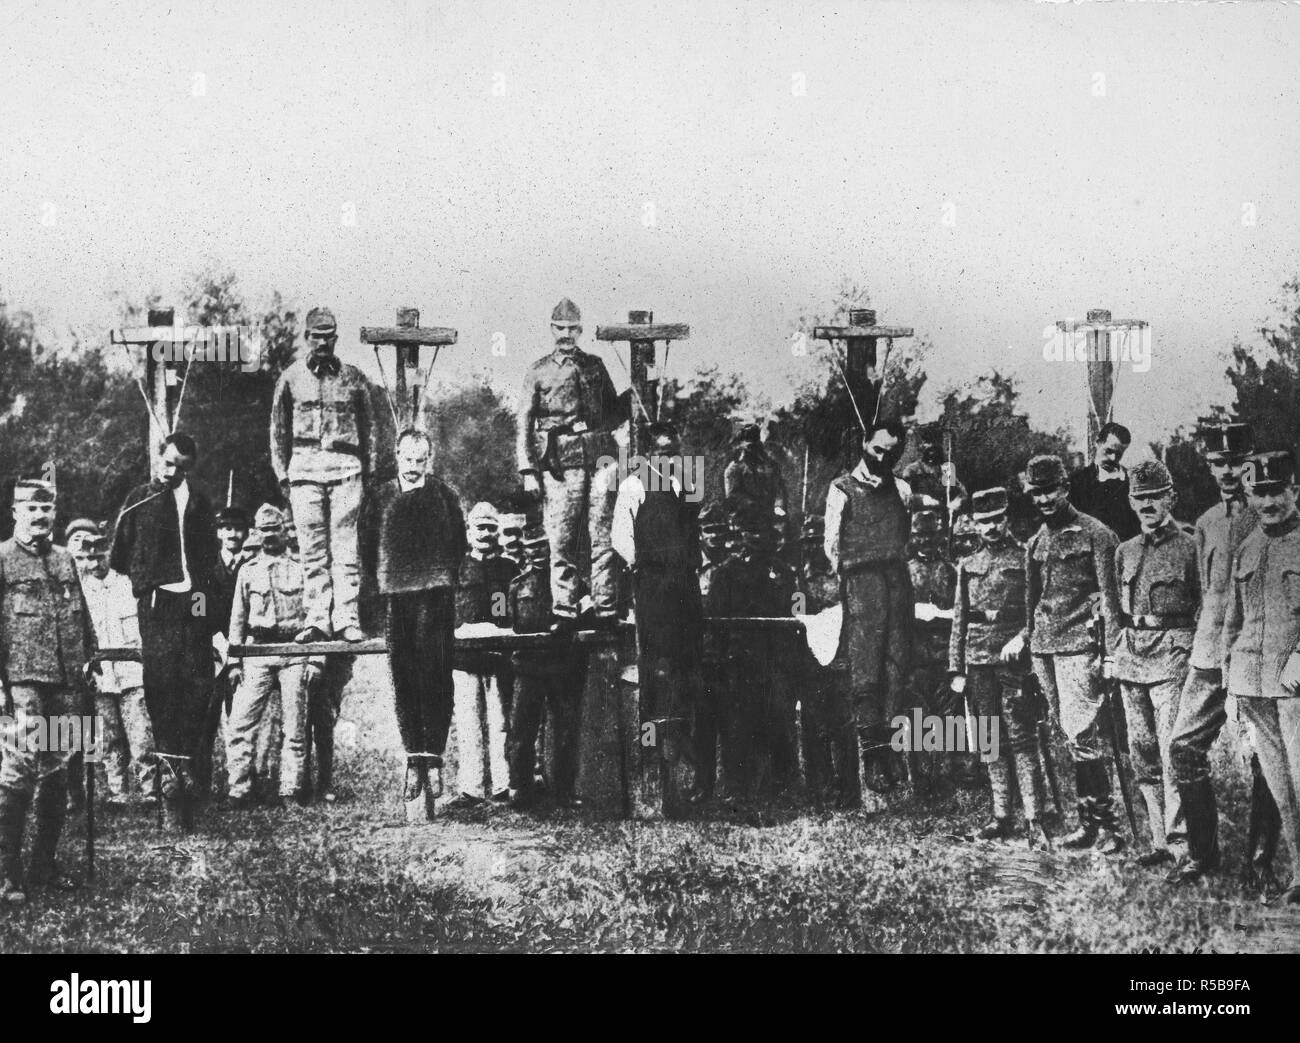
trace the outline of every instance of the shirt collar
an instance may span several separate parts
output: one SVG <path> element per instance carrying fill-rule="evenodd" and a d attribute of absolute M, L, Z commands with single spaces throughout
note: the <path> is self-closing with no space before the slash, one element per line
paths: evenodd
<path fill-rule="evenodd" d="M 556 346 L 552 351 L 551 356 L 553 361 L 557 364 L 577 364 L 578 358 L 580 351 L 576 346 L 572 349 L 566 350 Z"/>
<path fill-rule="evenodd" d="M 23 540 L 15 535 L 14 540 L 17 545 L 27 552 L 35 556 L 45 556 L 49 552 L 51 545 L 51 541 L 49 536 L 37 536 L 28 541 Z"/>
<path fill-rule="evenodd" d="M 1098 482 L 1126 480 L 1128 476 L 1125 468 L 1121 466 L 1114 472 L 1106 472 L 1098 465 L 1094 465 L 1097 475 Z"/>
<path fill-rule="evenodd" d="M 1144 541 L 1148 546 L 1159 546 L 1174 534 L 1177 530 L 1176 522 L 1172 516 L 1167 517 L 1165 523 L 1152 533 L 1143 533 Z"/>
<path fill-rule="evenodd" d="M 422 476 L 416 483 L 408 483 L 399 473 L 398 478 L 400 491 L 405 492 L 423 488 L 427 482 L 427 475 Z"/>
<path fill-rule="evenodd" d="M 853 478 L 871 488 L 878 488 L 883 484 L 884 479 L 873 475 L 867 468 L 865 463 L 861 459 L 851 473 Z"/>

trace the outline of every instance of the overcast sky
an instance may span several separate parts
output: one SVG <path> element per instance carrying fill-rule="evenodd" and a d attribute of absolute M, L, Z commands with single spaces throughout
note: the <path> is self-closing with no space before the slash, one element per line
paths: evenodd
<path fill-rule="evenodd" d="M 670 365 L 676 373 L 705 360 L 740 372 L 778 401 L 807 364 L 790 353 L 790 324 L 800 313 L 827 307 L 846 276 L 868 285 L 882 322 L 910 325 L 933 342 L 930 393 L 996 366 L 1021 377 L 1032 414 L 1046 424 L 1079 420 L 1085 407 L 1081 366 L 1043 361 L 1043 327 L 1096 306 L 1152 323 L 1153 359 L 1149 372 L 1120 374 L 1116 412 L 1142 438 L 1155 438 L 1225 394 L 1221 357 L 1236 335 L 1252 341 L 1285 280 L 1300 273 L 1299 8 L 1272 4 L 798 3 L 556 3 L 292 2 L 0 3 L 0 242 L 0 294 L 50 325 L 106 334 L 115 314 L 109 293 L 173 295 L 185 275 L 209 260 L 234 268 L 255 305 L 276 288 L 301 306 L 327 302 L 341 320 L 344 355 L 358 362 L 357 327 L 391 323 L 396 305 L 418 305 L 424 324 L 459 327 L 458 365 L 489 368 L 509 387 L 545 345 L 548 312 L 562 294 L 581 305 L 588 333 L 638 307 L 693 328 Z M 490 353 L 496 332 L 504 334 L 505 356 Z M 606 348 L 615 382 L 627 381 Z"/>

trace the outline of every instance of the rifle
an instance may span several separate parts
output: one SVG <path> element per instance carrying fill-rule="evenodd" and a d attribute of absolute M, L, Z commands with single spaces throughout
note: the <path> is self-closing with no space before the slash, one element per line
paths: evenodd
<path fill-rule="evenodd" d="M 1040 711 L 1035 726 L 1035 735 L 1038 754 L 1041 760 L 1056 814 L 1060 818 L 1063 812 L 1059 784 L 1051 751 L 1050 711 L 1037 676 L 1029 665 L 1025 664 L 1026 668 L 1021 680 L 1022 685 L 1026 691 L 1037 694 L 1036 700 Z"/>
<path fill-rule="evenodd" d="M 1106 677 L 1104 663 L 1107 656 L 1108 646 L 1106 641 L 1105 618 L 1099 615 L 1095 617 L 1097 640 L 1102 673 L 1103 703 L 1108 719 L 1104 722 L 1109 733 L 1112 755 L 1119 789 L 1134 841 L 1138 842 L 1139 837 L 1135 814 L 1121 755 L 1117 716 L 1115 706 L 1119 700 L 1118 683 L 1112 678 Z"/>

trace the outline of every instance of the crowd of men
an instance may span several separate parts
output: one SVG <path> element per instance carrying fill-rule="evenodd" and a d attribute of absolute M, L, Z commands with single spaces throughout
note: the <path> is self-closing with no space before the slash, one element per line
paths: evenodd
<path fill-rule="evenodd" d="M 357 643 L 366 639 L 359 604 L 363 576 L 372 576 L 384 604 L 384 639 L 406 766 L 404 801 L 432 813 L 453 718 L 458 742 L 456 804 L 579 805 L 580 717 L 590 656 L 577 631 L 618 632 L 633 618 L 641 715 L 657 724 L 661 763 L 684 784 L 664 790 L 667 814 L 719 797 L 767 798 L 801 778 L 814 800 L 879 811 L 904 779 L 923 797 L 943 780 L 991 789 L 992 815 L 977 835 L 1114 854 L 1125 848 L 1119 805 L 1129 801 L 1114 739 L 1124 733 L 1151 840 L 1138 861 L 1186 884 L 1220 869 L 1217 810 L 1208 754 L 1234 706 L 1253 757 L 1250 882 L 1298 901 L 1300 889 L 1270 879 L 1279 837 L 1300 866 L 1300 526 L 1292 455 L 1256 451 L 1248 425 L 1232 423 L 1204 431 L 1204 455 L 1222 497 L 1190 527 L 1174 520 L 1173 478 L 1159 460 L 1122 467 L 1131 436 L 1117 423 L 1100 428 L 1095 461 L 1071 476 L 1057 456 L 1031 458 L 1016 487 L 965 489 L 946 461 L 940 429 L 920 429 L 920 459 L 896 477 L 909 432 L 891 419 L 867 427 L 856 466 L 830 483 L 823 516 L 804 516 L 796 536 L 779 468 L 755 423 L 738 428 L 719 499 L 700 514 L 676 426 L 652 420 L 636 392 L 618 396 L 601 360 L 579 348 L 581 312 L 565 298 L 550 316 L 555 348 L 528 369 L 518 432 L 519 493 L 510 503 L 469 508 L 435 472 L 435 445 L 416 427 L 399 432 L 385 483 L 365 377 L 336 357 L 337 323 L 327 308 L 306 315 L 307 352 L 281 375 L 271 418 L 272 459 L 288 506 L 217 510 L 190 479 L 200 447 L 179 431 L 163 441 L 154 479 L 129 493 L 113 526 L 79 518 L 54 546 L 55 489 L 37 480 L 16 483 L 13 538 L 0 545 L 0 660 L 9 711 L 0 766 L 0 899 L 24 902 L 27 886 L 75 887 L 53 857 L 69 798 L 65 755 L 26 742 L 35 718 L 74 712 L 91 694 L 104 731 L 109 804 L 158 802 L 171 827 L 187 831 L 212 787 L 214 740 L 222 732 L 230 805 L 332 800 L 333 728 Z M 945 751 L 941 772 L 898 736 L 910 709 L 994 723 L 1005 740 L 983 767 L 971 747 Z M 1064 831 L 1053 737 L 1063 735 L 1077 799 L 1075 829 Z M 647 466 L 625 474 L 615 461 L 640 414 Z M 830 655 L 813 657 L 815 621 L 836 621 Z M 475 643 L 466 636 L 501 631 L 551 637 L 546 641 Z M 1010 506 L 1023 495 L 1036 514 L 1018 539 Z M 95 648 L 138 649 L 140 662 L 97 658 Z M 27 872 L 20 857 L 28 809 L 36 819 Z"/>

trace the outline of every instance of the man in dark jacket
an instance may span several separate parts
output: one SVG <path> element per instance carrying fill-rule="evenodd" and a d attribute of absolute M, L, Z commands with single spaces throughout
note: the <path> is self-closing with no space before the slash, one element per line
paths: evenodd
<path fill-rule="evenodd" d="M 1131 442 L 1131 433 L 1122 425 L 1108 421 L 1099 431 L 1093 464 L 1075 472 L 1069 479 L 1069 502 L 1077 511 L 1095 518 L 1110 528 L 1122 542 L 1138 534 L 1140 527 L 1137 517 L 1129 504 L 1129 480 L 1127 470 L 1121 466 L 1121 461 Z"/>
<path fill-rule="evenodd" d="M 423 432 L 407 428 L 397 441 L 397 477 L 379 488 L 367 508 L 368 557 L 374 556 L 378 589 L 387 600 L 387 640 L 394 687 L 398 725 L 408 758 L 404 795 L 409 818 L 432 817 L 434 794 L 427 775 L 432 767 L 440 772 L 453 710 L 453 655 L 457 574 L 467 547 L 464 519 L 454 492 L 428 471 L 433 454 L 431 440 Z"/>
<path fill-rule="evenodd" d="M 154 730 L 162 794 L 170 823 L 183 831 L 192 828 L 193 762 L 199 752 L 205 716 L 214 680 L 212 638 L 219 624 L 214 614 L 214 577 L 218 552 L 213 511 L 202 491 L 191 487 L 188 476 L 197 459 L 197 447 L 190 436 L 174 432 L 163 443 L 159 478 L 130 492 L 118 519 L 110 559 L 111 568 L 128 576 L 137 600 L 142 649 L 145 698 Z"/>

